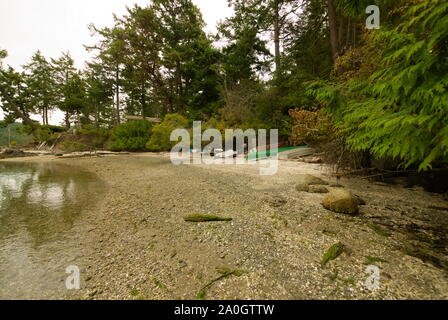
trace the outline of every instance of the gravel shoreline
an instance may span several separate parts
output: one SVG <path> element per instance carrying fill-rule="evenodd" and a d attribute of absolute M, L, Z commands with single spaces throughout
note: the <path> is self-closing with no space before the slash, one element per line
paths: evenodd
<path fill-rule="evenodd" d="M 362 299 L 448 299 L 446 231 L 448 227 L 448 212 L 435 209 L 447 207 L 447 202 L 439 195 L 428 193 L 419 188 L 408 188 L 368 182 L 357 178 L 342 179 L 341 184 L 354 191 L 366 201 L 358 217 L 345 216 L 327 211 L 321 205 L 323 195 L 298 192 L 295 187 L 307 173 L 318 176 L 333 184 L 337 182 L 322 165 L 280 161 L 280 172 L 274 176 L 259 176 L 257 167 L 252 165 L 173 166 L 167 156 L 142 154 L 74 159 L 59 159 L 52 157 L 26 158 L 12 161 L 50 161 L 72 165 L 94 173 L 106 186 L 99 200 L 85 211 L 61 246 L 76 253 L 71 262 L 81 268 L 81 290 L 68 292 L 64 298 L 71 299 Z M 182 219 L 188 214 L 210 214 L 233 218 L 228 222 L 188 223 Z M 370 263 L 380 267 L 380 289 L 371 291 L 366 288 L 366 268 Z M 348 248 L 341 256 L 322 267 L 320 262 L 327 249 L 339 241 Z"/>

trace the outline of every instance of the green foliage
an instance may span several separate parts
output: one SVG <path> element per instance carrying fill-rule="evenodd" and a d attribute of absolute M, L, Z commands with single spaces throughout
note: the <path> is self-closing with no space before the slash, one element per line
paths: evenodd
<path fill-rule="evenodd" d="M 137 121 L 130 121 L 122 124 L 116 127 L 112 130 L 110 148 L 114 151 L 133 151 L 133 152 L 146 150 L 146 144 L 151 136 L 152 129 L 152 125 L 149 121 L 139 120 Z"/>
<path fill-rule="evenodd" d="M 290 110 L 290 114 L 294 122 L 292 132 L 290 139 L 291 144 L 296 145 L 311 145 L 325 143 L 335 138 L 336 133 L 328 116 L 321 111 L 311 111 L 300 109 L 295 110 Z"/>
<path fill-rule="evenodd" d="M 26 72 L 24 78 L 25 78 L 27 94 L 28 94 L 30 98 L 28 104 L 29 110 L 37 113 L 41 113 L 43 120 L 43 124 L 48 124 L 48 113 L 54 106 L 56 98 L 56 91 L 55 80 L 52 73 L 52 66 L 41 52 L 37 51 L 32 57 L 30 63 L 24 66 Z"/>
<path fill-rule="evenodd" d="M 1 125 L 4 123 L 0 120 L 0 146 L 8 146 L 10 140 L 12 145 L 14 141 L 16 146 L 25 145 L 33 141 L 32 136 L 26 133 L 22 130 L 23 125 L 18 123 L 7 124 Z"/>
<path fill-rule="evenodd" d="M 347 143 L 354 151 L 368 151 L 376 157 L 389 157 L 401 159 L 405 168 L 417 163 L 420 170 L 430 169 L 435 161 L 448 161 L 448 59 L 448 2 L 440 0 L 430 0 L 417 3 L 407 7 L 402 22 L 393 28 L 384 28 L 378 32 L 372 33 L 368 39 L 380 48 L 379 57 L 379 65 L 375 73 L 367 79 L 353 79 L 345 83 L 336 83 L 330 86 L 321 86 L 315 83 L 310 88 L 310 93 L 326 104 L 335 117 L 336 123 L 347 136 Z"/>
<path fill-rule="evenodd" d="M 172 147 L 178 143 L 170 141 L 172 131 L 178 128 L 187 128 L 189 124 L 188 119 L 178 114 L 167 114 L 161 124 L 154 126 L 151 138 L 146 145 L 146 148 L 152 151 L 169 151 Z"/>
<path fill-rule="evenodd" d="M 96 149 L 101 149 L 105 148 L 109 140 L 111 135 L 111 131 L 107 129 L 103 128 L 96 128 L 91 125 L 87 125 L 82 128 L 76 130 L 76 136 L 80 136 L 80 140 L 81 140 L 91 148 Z"/>
<path fill-rule="evenodd" d="M 90 151 L 91 149 L 90 147 L 83 143 L 75 141 L 65 141 L 63 142 L 62 143 L 62 150 L 66 151 L 67 152 L 79 152 Z"/>
<path fill-rule="evenodd" d="M 34 140 L 39 143 L 46 142 L 47 144 L 51 144 L 55 142 L 55 141 L 59 135 L 67 130 L 67 128 L 58 126 L 48 125 L 38 125 L 37 128 L 34 133 Z M 24 126 L 22 130 L 29 133 L 31 132 L 31 130 L 28 126 Z"/>

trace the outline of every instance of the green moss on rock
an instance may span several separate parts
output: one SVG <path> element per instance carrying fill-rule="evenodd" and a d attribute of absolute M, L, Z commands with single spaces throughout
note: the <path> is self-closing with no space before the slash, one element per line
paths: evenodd
<path fill-rule="evenodd" d="M 341 243 L 338 243 L 330 247 L 324 255 L 322 259 L 321 264 L 322 267 L 326 265 L 328 262 L 337 258 L 346 250 L 345 245 Z"/>
<path fill-rule="evenodd" d="M 364 257 L 366 258 L 366 263 L 364 264 L 371 265 L 378 263 L 387 263 L 387 261 L 381 258 L 369 256 Z"/>
<path fill-rule="evenodd" d="M 374 224 L 369 224 L 368 227 L 373 230 L 376 234 L 381 236 L 384 237 L 390 237 L 392 234 L 386 230 L 384 230 L 381 226 Z"/>
<path fill-rule="evenodd" d="M 184 219 L 186 222 L 213 222 L 228 221 L 232 221 L 232 218 L 215 216 L 216 215 L 209 215 L 195 214 L 192 214 L 185 216 Z"/>

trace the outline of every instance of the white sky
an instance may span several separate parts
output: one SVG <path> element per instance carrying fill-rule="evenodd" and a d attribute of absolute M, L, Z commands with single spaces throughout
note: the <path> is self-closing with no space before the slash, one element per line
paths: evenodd
<path fill-rule="evenodd" d="M 135 3 L 145 7 L 150 1 L 146 0 L 0 0 L 0 48 L 8 51 L 8 57 L 5 61 L 6 65 L 10 65 L 17 69 L 28 62 L 35 51 L 40 50 L 47 57 L 57 58 L 64 52 L 69 51 L 76 62 L 77 67 L 82 68 L 90 56 L 82 45 L 95 43 L 87 27 L 91 22 L 100 27 L 113 26 L 113 18 L 111 14 L 115 13 L 120 16 L 126 12 L 125 6 L 131 7 Z M 232 11 L 227 5 L 227 0 L 192 0 L 200 8 L 207 24 L 207 32 L 215 32 L 217 22 L 231 15 Z M 52 123 L 57 124 L 60 120 L 60 115 L 56 114 L 51 119 Z M 0 120 L 2 115 L 0 109 Z"/>

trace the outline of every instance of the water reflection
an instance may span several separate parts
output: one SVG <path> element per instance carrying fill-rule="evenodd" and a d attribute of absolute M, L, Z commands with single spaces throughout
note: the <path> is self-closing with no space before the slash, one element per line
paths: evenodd
<path fill-rule="evenodd" d="M 81 171 L 74 167 L 50 163 L 18 163 L 0 162 L 0 298 L 54 298 L 59 296 L 55 292 L 63 292 L 63 283 L 59 280 L 65 277 L 64 271 L 66 265 L 72 258 L 70 252 L 60 252 L 67 249 L 61 245 L 65 238 L 71 236 L 70 232 L 77 218 L 82 214 L 83 210 L 90 207 L 94 204 L 95 198 L 103 189 L 102 185 L 95 175 Z"/>

